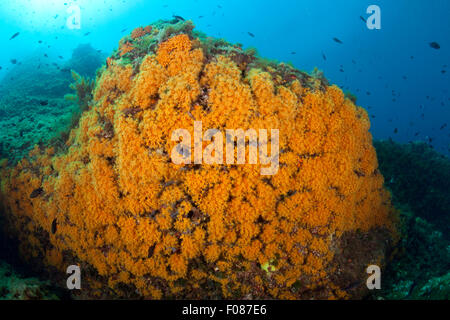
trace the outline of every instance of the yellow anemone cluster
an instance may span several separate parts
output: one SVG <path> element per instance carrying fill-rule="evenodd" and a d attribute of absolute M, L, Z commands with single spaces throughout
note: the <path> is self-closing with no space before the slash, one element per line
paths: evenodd
<path fill-rule="evenodd" d="M 377 160 L 369 129 L 370 123 L 366 111 L 347 99 L 337 86 L 322 86 L 319 80 L 312 78 L 309 85 L 301 78 L 283 79 L 274 67 L 248 64 L 244 72 L 227 52 L 208 54 L 201 41 L 183 32 L 162 41 L 154 52 L 148 53 L 137 67 L 121 59 L 111 59 L 97 79 L 91 108 L 82 115 L 78 127 L 71 131 L 66 151 L 55 154 L 53 148 L 43 149 L 36 148 L 13 168 L 2 167 L 1 195 L 9 229 L 15 230 L 21 242 L 21 252 L 26 257 L 38 259 L 63 271 L 71 264 L 79 264 L 91 271 L 84 279 L 91 290 L 101 292 L 106 287 L 113 295 L 124 296 L 129 291 L 148 298 L 195 297 L 244 297 L 303 298 L 301 293 L 323 287 L 327 298 L 346 297 L 346 292 L 330 279 L 336 268 L 333 264 L 337 240 L 347 232 L 368 232 L 377 228 L 392 229 L 390 198 L 377 167 Z M 203 129 L 279 129 L 279 171 L 273 176 L 260 175 L 261 164 L 175 165 L 169 155 L 176 143 L 170 139 L 174 129 L 185 128 L 193 134 L 194 121 L 202 121 Z"/>

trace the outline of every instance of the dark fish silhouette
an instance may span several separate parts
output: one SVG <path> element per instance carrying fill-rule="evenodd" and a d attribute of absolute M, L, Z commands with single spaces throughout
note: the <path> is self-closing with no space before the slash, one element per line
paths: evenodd
<path fill-rule="evenodd" d="M 125 32 L 127 29 L 123 29 L 122 31 L 121 29 L 121 33 Z"/>
<path fill-rule="evenodd" d="M 91 32 L 87 32 L 83 35 L 85 36 L 89 36 L 87 35 L 91 34 Z"/>
<path fill-rule="evenodd" d="M 444 123 L 440 128 L 440 130 L 442 130 L 447 127 L 447 123 Z"/>
<path fill-rule="evenodd" d="M 327 59 L 325 54 L 323 53 L 322 52 L 322 57 L 325 62 Z"/>
<path fill-rule="evenodd" d="M 48 58 L 48 55 L 46 54 L 44 54 L 44 57 Z"/>
<path fill-rule="evenodd" d="M 338 43 L 341 44 L 343 44 L 343 42 L 339 39 L 334 37 L 333 40 Z"/>
<path fill-rule="evenodd" d="M 153 256 L 155 248 L 155 245 L 153 245 L 149 247 L 148 252 L 148 258 L 151 258 Z"/>
<path fill-rule="evenodd" d="M 57 222 L 55 218 L 52 222 L 51 229 L 52 234 L 55 234 L 57 230 Z"/>
<path fill-rule="evenodd" d="M 434 49 L 440 49 L 440 45 L 436 42 L 432 42 L 428 44 L 430 45 L 430 47 Z"/>
<path fill-rule="evenodd" d="M 33 190 L 30 195 L 30 198 L 36 198 L 45 192 L 44 191 L 42 188 L 38 188 L 34 190 Z"/>
<path fill-rule="evenodd" d="M 14 34 L 9 40 L 11 40 L 15 38 L 20 35 L 20 32 L 18 32 Z"/>
<path fill-rule="evenodd" d="M 253 37 L 254 39 L 255 35 L 253 33 L 249 32 L 247 32 L 249 36 Z"/>
<path fill-rule="evenodd" d="M 16 64 L 17 62 L 17 60 L 16 59 L 12 59 L 9 61 L 13 64 Z"/>
<path fill-rule="evenodd" d="M 398 128 L 395 128 L 394 130 L 394 134 L 397 134 L 398 132 Z"/>
<path fill-rule="evenodd" d="M 58 58 L 63 59 L 65 59 L 61 56 L 58 56 Z"/>
<path fill-rule="evenodd" d="M 39 40 L 38 43 L 41 44 L 42 42 L 42 40 Z"/>
<path fill-rule="evenodd" d="M 200 19 L 204 17 L 205 16 L 199 16 L 198 18 Z"/>
<path fill-rule="evenodd" d="M 415 135 L 416 138 L 420 133 L 421 132 L 416 132 Z"/>
<path fill-rule="evenodd" d="M 184 21 L 186 20 L 182 17 L 178 15 L 173 15 L 173 19 L 174 18 L 179 21 Z"/>
<path fill-rule="evenodd" d="M 44 106 L 48 105 L 48 101 L 46 100 L 42 100 L 38 103 L 42 106 Z"/>
<path fill-rule="evenodd" d="M 0 70 L 2 70 L 2 67 L 0 65 Z"/>
<path fill-rule="evenodd" d="M 293 51 L 293 52 L 290 53 L 293 55 L 295 55 L 297 53 Z"/>

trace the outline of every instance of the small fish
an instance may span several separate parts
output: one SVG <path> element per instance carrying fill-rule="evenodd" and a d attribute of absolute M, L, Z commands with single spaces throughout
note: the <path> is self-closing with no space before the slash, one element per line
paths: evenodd
<path fill-rule="evenodd" d="M 91 32 L 87 32 L 83 35 L 85 36 L 89 36 L 87 35 L 91 34 Z"/>
<path fill-rule="evenodd" d="M 39 188 L 38 188 L 32 191 L 30 195 L 30 199 L 31 197 L 32 199 L 37 197 L 44 193 L 44 191 L 41 187 Z"/>
<path fill-rule="evenodd" d="M 121 33 L 125 32 L 127 29 L 126 28 L 122 30 L 121 29 Z"/>
<path fill-rule="evenodd" d="M 247 32 L 249 36 L 253 37 L 254 39 L 255 35 L 253 33 L 249 32 Z"/>
<path fill-rule="evenodd" d="M 42 106 L 44 106 L 48 105 L 48 101 L 46 100 L 42 100 L 38 103 Z"/>
<path fill-rule="evenodd" d="M 295 55 L 297 53 L 293 51 L 293 52 L 290 53 L 293 55 Z"/>
<path fill-rule="evenodd" d="M 48 55 L 46 54 L 44 54 L 44 57 L 48 58 Z"/>
<path fill-rule="evenodd" d="M 65 59 L 61 56 L 58 56 L 58 58 L 63 59 Z"/>
<path fill-rule="evenodd" d="M 447 123 L 444 123 L 440 128 L 440 130 L 442 130 L 447 127 Z"/>
<path fill-rule="evenodd" d="M 327 60 L 326 56 L 322 51 L 322 57 L 325 62 Z"/>
<path fill-rule="evenodd" d="M 363 22 L 367 23 L 367 21 L 364 17 L 360 16 L 360 18 Z"/>
<path fill-rule="evenodd" d="M 56 218 L 52 221 L 51 230 L 52 234 L 55 234 L 57 230 L 57 222 Z"/>
<path fill-rule="evenodd" d="M 198 16 L 199 20 L 200 19 L 204 18 L 204 16 Z"/>
<path fill-rule="evenodd" d="M 430 47 L 434 49 L 440 49 L 440 45 L 436 42 L 432 42 L 428 44 L 430 45 Z"/>
<path fill-rule="evenodd" d="M 184 21 L 186 20 L 182 17 L 178 15 L 173 15 L 173 19 L 174 18 L 179 21 Z"/>
<path fill-rule="evenodd" d="M 0 70 L 2 70 L 2 66 L 0 66 Z"/>
<path fill-rule="evenodd" d="M 12 59 L 9 61 L 13 64 L 16 64 L 17 62 L 17 60 L 16 59 Z"/>
<path fill-rule="evenodd" d="M 421 132 L 416 132 L 414 136 L 417 137 L 420 133 Z"/>
<path fill-rule="evenodd" d="M 398 132 L 398 128 L 395 128 L 394 130 L 394 134 L 397 134 Z"/>
<path fill-rule="evenodd" d="M 339 39 L 335 37 L 334 36 L 333 40 L 338 43 L 341 44 L 343 44 L 343 42 Z"/>
<path fill-rule="evenodd" d="M 11 40 L 15 38 L 20 35 L 20 32 L 18 32 L 14 34 L 9 40 Z"/>
<path fill-rule="evenodd" d="M 446 70 L 441 70 L 441 73 L 444 74 L 446 73 Z"/>
<path fill-rule="evenodd" d="M 41 44 L 42 42 L 42 40 L 39 40 L 38 43 Z"/>
<path fill-rule="evenodd" d="M 155 248 L 155 245 L 153 245 L 149 247 L 148 252 L 148 258 L 151 258 L 153 256 Z"/>

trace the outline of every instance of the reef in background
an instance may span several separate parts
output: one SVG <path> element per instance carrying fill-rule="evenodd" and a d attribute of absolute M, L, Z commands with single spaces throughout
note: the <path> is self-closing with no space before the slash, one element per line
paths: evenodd
<path fill-rule="evenodd" d="M 381 170 L 385 179 L 385 184 L 393 193 L 395 202 L 403 205 L 407 204 L 409 208 L 416 216 L 424 219 L 433 224 L 435 229 L 440 230 L 445 237 L 450 241 L 450 162 L 449 158 L 435 151 L 432 147 L 425 143 L 421 142 L 414 142 L 406 144 L 400 144 L 388 139 L 388 141 L 377 141 L 373 144 L 376 148 Z"/>
<path fill-rule="evenodd" d="M 71 131 L 66 148 L 37 146 L 13 168 L 2 162 L 0 199 L 4 210 L 7 233 L 19 239 L 21 256 L 51 273 L 58 270 L 62 286 L 67 265 L 80 264 L 83 274 L 82 297 L 173 298 L 276 298 L 293 299 L 360 298 L 367 295 L 365 268 L 372 263 L 383 267 L 395 238 L 395 211 L 390 204 L 390 195 L 384 188 L 369 130 L 370 124 L 366 111 L 347 99 L 339 88 L 329 85 L 319 71 L 311 75 L 284 64 L 271 62 L 257 57 L 255 52 L 194 32 L 192 22 L 160 21 L 145 28 L 139 28 L 120 41 L 119 49 L 111 56 L 97 78 L 92 97 L 76 128 Z M 261 176 L 260 165 L 174 165 L 169 156 L 177 142 L 171 140 L 172 131 L 179 128 L 192 129 L 194 120 L 202 121 L 204 128 L 280 129 L 279 172 L 273 176 Z"/>
<path fill-rule="evenodd" d="M 382 291 L 374 294 L 374 298 L 393 299 L 450 299 L 450 236 L 449 232 L 450 212 L 450 158 L 440 154 L 427 144 L 422 142 L 414 142 L 406 144 L 400 144 L 391 140 L 374 142 L 377 152 L 380 169 L 385 178 L 385 184 L 392 192 L 394 205 L 401 210 L 400 231 L 402 235 L 397 247 L 395 256 L 384 273 Z"/>
<path fill-rule="evenodd" d="M 63 97 L 71 92 L 70 86 L 72 82 L 71 70 L 74 70 L 84 77 L 95 77 L 96 70 L 103 64 L 106 57 L 88 44 L 84 44 L 77 47 L 73 52 L 71 59 L 60 65 L 44 57 L 40 54 L 29 58 L 16 65 L 3 79 L 0 84 L 0 158 L 8 158 L 10 162 L 15 162 L 26 156 L 35 144 L 44 145 L 51 139 L 59 140 L 59 144 L 64 144 L 66 139 L 63 135 L 69 131 L 75 114 L 79 113 L 79 105 Z"/>
<path fill-rule="evenodd" d="M 44 281 L 31 277 L 26 277 L 20 274 L 10 265 L 0 260 L 0 300 L 56 300 L 61 298 L 61 292 L 52 285 L 51 285 L 50 281 Z"/>

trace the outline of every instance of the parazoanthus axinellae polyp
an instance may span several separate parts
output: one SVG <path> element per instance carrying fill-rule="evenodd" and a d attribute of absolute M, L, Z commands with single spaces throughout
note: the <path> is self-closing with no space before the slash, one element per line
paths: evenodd
<path fill-rule="evenodd" d="M 260 163 L 265 165 L 270 164 L 270 166 L 261 168 L 261 175 L 273 175 L 278 172 L 279 162 L 279 129 L 270 129 L 271 135 L 270 144 L 267 135 L 267 129 L 249 129 L 245 131 L 242 129 L 226 129 L 225 137 L 218 129 L 209 129 L 203 134 L 201 121 L 194 121 L 194 135 L 193 140 L 194 148 L 192 148 L 192 138 L 190 132 L 186 129 L 179 128 L 172 132 L 171 140 L 180 142 L 171 150 L 171 158 L 174 164 L 191 164 L 192 162 L 196 164 L 223 164 L 224 160 L 228 164 L 246 164 L 246 158 L 248 158 L 248 164 L 257 164 L 259 159 Z M 248 157 L 246 151 L 246 137 L 248 140 Z M 203 142 L 211 142 L 209 143 L 203 151 Z M 270 147 L 270 155 L 268 150 Z"/>
<path fill-rule="evenodd" d="M 237 47 L 222 43 L 217 45 L 192 31 L 188 22 L 160 23 L 139 33 L 139 42 L 127 36 L 127 49 L 114 53 L 97 78 L 91 106 L 82 116 L 78 126 L 71 131 L 66 150 L 55 154 L 53 149 L 36 149 L 14 167 L 3 167 L 1 193 L 8 229 L 20 239 L 22 255 L 63 271 L 71 264 L 80 264 L 91 271 L 82 275 L 86 290 L 125 297 L 131 293 L 146 297 L 235 298 L 250 295 L 255 298 L 339 298 L 348 296 L 345 288 L 334 280 L 340 266 L 335 264 L 339 239 L 345 234 L 360 232 L 368 234 L 378 228 L 393 230 L 390 195 L 384 188 L 369 130 L 370 123 L 366 111 L 347 99 L 338 87 L 324 84 L 323 79 L 312 77 L 283 64 L 268 64 Z M 279 129 L 278 171 L 272 175 L 260 175 L 264 164 L 173 164 L 170 154 L 179 142 L 171 139 L 173 132 L 180 128 L 194 133 L 194 121 L 201 121 L 204 128 Z M 139 45 L 158 41 L 143 55 L 139 55 Z M 384 258 L 380 253 L 365 264 L 376 263 Z M 201 141 L 203 151 L 207 146 L 206 141 Z"/>

